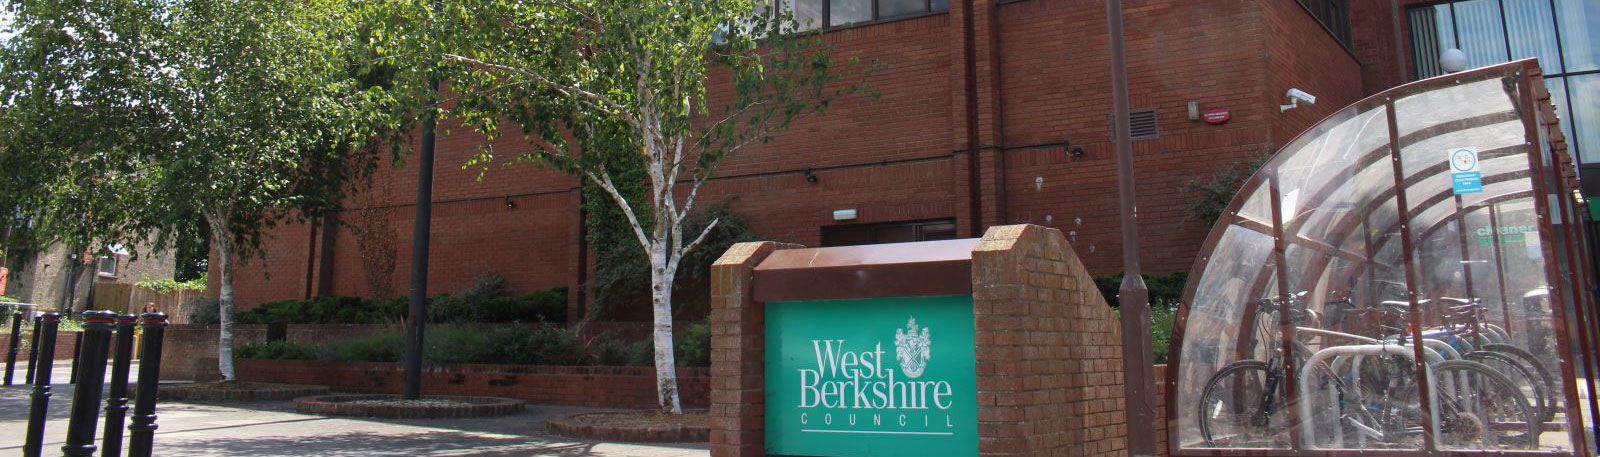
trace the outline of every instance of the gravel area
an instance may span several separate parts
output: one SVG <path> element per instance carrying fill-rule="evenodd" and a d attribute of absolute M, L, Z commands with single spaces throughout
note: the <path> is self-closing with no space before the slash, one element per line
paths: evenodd
<path fill-rule="evenodd" d="M 586 414 L 573 418 L 579 423 L 614 426 L 645 426 L 667 424 L 701 427 L 709 427 L 709 419 L 707 413 L 703 411 L 687 412 L 681 415 L 671 415 L 654 412 Z"/>
<path fill-rule="evenodd" d="M 386 398 L 382 399 L 363 399 L 350 401 L 345 403 L 360 405 L 377 405 L 407 407 L 444 407 L 467 406 L 472 404 L 470 403 L 450 400 L 434 399 L 415 399 Z"/>

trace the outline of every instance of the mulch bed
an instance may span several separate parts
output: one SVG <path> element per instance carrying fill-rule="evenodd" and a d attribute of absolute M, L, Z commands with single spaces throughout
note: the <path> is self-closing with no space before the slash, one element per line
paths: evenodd
<path fill-rule="evenodd" d="M 306 396 L 329 394 L 329 388 L 323 386 L 242 382 L 231 382 L 211 382 L 184 384 L 172 384 L 159 386 L 158 398 L 162 400 L 185 401 L 250 402 L 259 401 L 284 401 Z"/>
<path fill-rule="evenodd" d="M 549 420 L 546 428 L 548 433 L 579 439 L 600 441 L 701 443 L 710 441 L 709 420 L 706 411 L 688 411 L 682 415 L 667 415 L 650 411 L 612 412 L 575 414 Z"/>
<path fill-rule="evenodd" d="M 295 400 L 296 410 L 301 413 L 338 416 L 408 419 L 412 418 L 435 419 L 502 416 L 519 413 L 524 410 L 524 401 L 495 397 L 426 396 L 413 400 L 404 399 L 398 395 L 376 394 L 349 394 L 303 397 Z"/>

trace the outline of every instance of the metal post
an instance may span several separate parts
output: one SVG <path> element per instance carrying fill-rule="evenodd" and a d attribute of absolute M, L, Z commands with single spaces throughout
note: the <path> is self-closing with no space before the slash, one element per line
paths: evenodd
<path fill-rule="evenodd" d="M 1154 425 L 1156 415 L 1151 383 L 1155 381 L 1150 337 L 1151 329 L 1147 288 L 1142 278 L 1136 208 L 1128 101 L 1128 94 L 1121 0 L 1107 0 L 1107 9 L 1110 44 L 1114 112 L 1113 119 L 1114 142 L 1117 154 L 1118 188 L 1121 223 L 1124 274 L 1118 297 L 1121 317 L 1128 452 L 1132 456 L 1155 456 L 1157 452 Z"/>
<path fill-rule="evenodd" d="M 75 360 L 79 360 L 83 376 L 74 389 L 67 434 L 62 450 L 64 457 L 92 457 L 97 449 L 94 442 L 104 381 L 109 340 L 115 324 L 116 314 L 110 311 L 89 310 L 82 312 L 83 328 L 80 339 L 84 344 Z"/>
<path fill-rule="evenodd" d="M 128 408 L 128 382 L 132 356 L 135 316 L 131 314 L 121 314 L 116 317 L 115 354 L 112 366 L 111 384 L 107 392 L 105 429 L 101 445 L 103 457 L 120 457 L 122 449 L 123 429 Z"/>
<path fill-rule="evenodd" d="M 38 349 L 40 345 L 40 332 L 43 316 L 36 316 L 33 322 L 30 340 L 29 358 L 25 378 L 25 384 L 34 384 L 36 362 L 39 353 Z"/>
<path fill-rule="evenodd" d="M 4 375 L 4 386 L 12 386 L 16 362 L 21 342 L 20 332 L 21 330 L 21 323 L 24 319 L 24 314 L 19 311 L 13 313 L 11 321 L 9 345 L 6 357 L 6 371 Z"/>
<path fill-rule="evenodd" d="M 423 341 L 426 312 L 429 245 L 431 230 L 431 197 L 433 180 L 434 154 L 436 139 L 436 118 L 435 102 L 430 100 L 427 110 L 423 113 L 421 146 L 418 162 L 418 179 L 416 213 L 414 229 L 409 312 L 407 324 L 407 343 L 404 364 L 404 398 L 415 399 L 420 397 L 421 360 L 424 347 Z M 439 84 L 437 79 L 430 79 L 430 86 L 436 94 Z"/>
<path fill-rule="evenodd" d="M 33 388 L 23 451 L 24 457 L 41 457 L 44 428 L 47 415 L 48 403 L 51 396 L 51 380 L 54 351 L 44 351 L 37 354 L 41 359 L 33 378 Z M 53 347 L 56 339 L 56 332 L 60 319 L 60 313 L 47 313 L 40 317 L 39 323 L 35 330 L 39 343 Z"/>
<path fill-rule="evenodd" d="M 77 384 L 79 365 L 79 361 L 83 348 L 83 341 L 84 335 L 81 330 L 80 332 L 75 332 L 74 340 L 73 355 L 70 371 L 69 380 L 68 384 Z"/>
<path fill-rule="evenodd" d="M 143 334 L 141 340 L 141 361 L 134 400 L 133 414 L 129 428 L 129 450 L 128 457 L 151 457 L 153 448 L 153 434 L 157 428 L 155 410 L 158 391 L 160 365 L 164 330 L 167 325 L 166 315 L 159 313 L 146 313 L 141 316 Z"/>

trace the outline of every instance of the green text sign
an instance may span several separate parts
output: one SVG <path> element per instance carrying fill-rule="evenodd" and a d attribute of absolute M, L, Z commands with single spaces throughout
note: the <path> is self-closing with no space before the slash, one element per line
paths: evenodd
<path fill-rule="evenodd" d="M 766 449 L 769 454 L 819 456 L 970 456 L 978 454 L 974 328 L 971 295 L 908 298 L 768 303 L 766 318 Z"/>

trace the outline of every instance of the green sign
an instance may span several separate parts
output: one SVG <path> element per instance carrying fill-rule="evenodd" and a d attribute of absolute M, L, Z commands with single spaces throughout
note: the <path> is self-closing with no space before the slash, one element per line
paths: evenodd
<path fill-rule="evenodd" d="M 929 297 L 768 303 L 766 313 L 766 450 L 768 454 L 822 456 L 976 456 L 978 449 L 973 298 L 969 295 Z"/>

